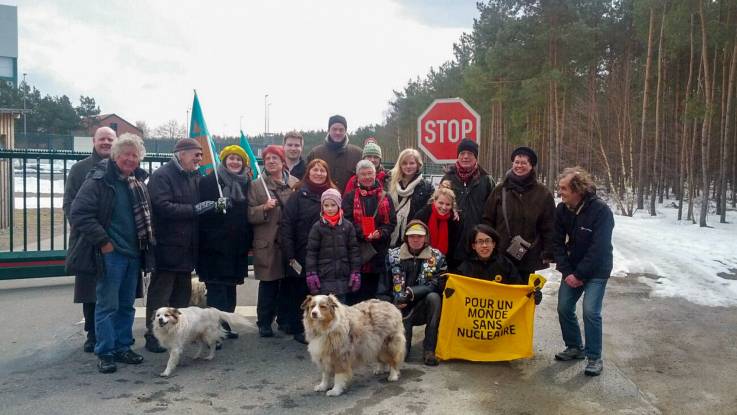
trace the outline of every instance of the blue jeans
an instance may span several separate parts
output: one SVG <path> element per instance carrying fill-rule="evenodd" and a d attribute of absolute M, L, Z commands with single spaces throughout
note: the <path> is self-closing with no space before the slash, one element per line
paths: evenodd
<path fill-rule="evenodd" d="M 602 341 L 602 322 L 601 311 L 605 289 L 608 279 L 590 279 L 578 288 L 571 288 L 562 279 L 558 295 L 558 315 L 563 337 L 566 347 L 575 347 L 584 350 L 586 357 L 590 359 L 601 359 Z M 583 294 L 583 314 L 585 338 L 585 349 L 581 337 L 581 333 L 576 313 L 576 304 Z"/>
<path fill-rule="evenodd" d="M 105 274 L 97 281 L 96 288 L 97 303 L 95 311 L 95 327 L 96 337 L 95 354 L 101 356 L 129 350 L 134 341 L 132 331 L 135 315 L 134 303 L 140 268 L 140 259 L 132 258 L 114 251 L 103 255 L 105 266 Z"/>

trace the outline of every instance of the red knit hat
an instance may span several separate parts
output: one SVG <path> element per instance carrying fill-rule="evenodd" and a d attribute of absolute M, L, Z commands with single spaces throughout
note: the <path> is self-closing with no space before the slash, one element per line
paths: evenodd
<path fill-rule="evenodd" d="M 271 144 L 273 145 L 268 145 L 262 152 L 262 158 L 265 158 L 267 154 L 271 153 L 277 156 L 281 159 L 282 163 L 286 164 L 286 160 L 284 151 L 282 146 L 275 145 Z"/>

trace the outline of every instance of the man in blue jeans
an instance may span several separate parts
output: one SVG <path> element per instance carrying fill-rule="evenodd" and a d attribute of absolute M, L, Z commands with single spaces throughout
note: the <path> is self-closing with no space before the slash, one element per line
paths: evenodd
<path fill-rule="evenodd" d="M 596 188 L 590 175 L 583 168 L 578 167 L 566 168 L 559 177 L 558 187 L 562 202 L 556 207 L 555 216 L 554 255 L 557 268 L 563 275 L 558 297 L 558 310 L 559 320 L 566 349 L 555 355 L 556 360 L 567 361 L 585 358 L 589 359 L 584 372 L 587 376 L 598 376 L 603 371 L 602 350 L 602 321 L 601 312 L 605 288 L 613 266 L 612 241 L 612 233 L 614 225 L 613 215 L 607 204 L 596 196 Z M 576 304 L 583 294 L 585 348 L 583 343 L 576 313 Z"/>
<path fill-rule="evenodd" d="M 144 358 L 130 349 L 134 341 L 132 331 L 135 314 L 134 301 L 142 270 L 151 271 L 153 267 L 151 249 L 155 243 L 151 223 L 151 203 L 145 184 L 146 172 L 139 168 L 140 161 L 146 154 L 141 138 L 130 134 L 123 134 L 112 146 L 111 159 L 99 162 L 91 171 L 72 203 L 69 217 L 73 231 L 80 234 L 69 247 L 67 258 L 67 268 L 79 275 L 88 275 L 96 282 L 96 297 L 95 322 L 96 342 L 94 350 L 99 359 L 98 370 L 102 373 L 111 373 L 117 370 L 116 363 L 140 364 Z"/>

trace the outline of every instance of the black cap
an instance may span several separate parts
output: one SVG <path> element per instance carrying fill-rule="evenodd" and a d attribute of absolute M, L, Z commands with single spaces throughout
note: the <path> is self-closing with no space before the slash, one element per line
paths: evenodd
<path fill-rule="evenodd" d="M 334 124 L 336 123 L 340 123 L 341 124 L 347 129 L 347 123 L 346 118 L 340 115 L 334 115 L 329 118 L 329 122 L 328 129 Z"/>
<path fill-rule="evenodd" d="M 514 161 L 515 157 L 519 155 L 523 156 L 527 156 L 532 166 L 535 167 L 538 161 L 536 153 L 529 147 L 522 146 L 517 148 L 512 152 L 511 157 L 511 161 Z"/>
<path fill-rule="evenodd" d="M 463 138 L 459 144 L 457 150 L 457 156 L 463 151 L 468 151 L 474 154 L 475 157 L 478 158 L 479 148 L 478 144 L 474 141 L 467 138 Z"/>
<path fill-rule="evenodd" d="M 173 152 L 177 152 L 182 151 L 191 150 L 193 149 L 202 150 L 202 146 L 195 139 L 189 138 L 184 138 L 177 141 L 174 147 Z"/>

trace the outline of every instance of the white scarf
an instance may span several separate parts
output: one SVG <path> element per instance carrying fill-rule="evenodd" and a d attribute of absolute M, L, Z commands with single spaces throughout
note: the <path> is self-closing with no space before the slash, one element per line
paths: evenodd
<path fill-rule="evenodd" d="M 404 188 L 402 188 L 401 181 L 397 183 L 396 195 L 393 191 L 391 195 L 395 207 L 397 220 L 397 225 L 391 235 L 391 246 L 395 246 L 399 244 L 403 238 L 411 207 L 411 197 L 414 192 L 415 187 L 423 181 L 423 175 L 420 174 Z"/>

